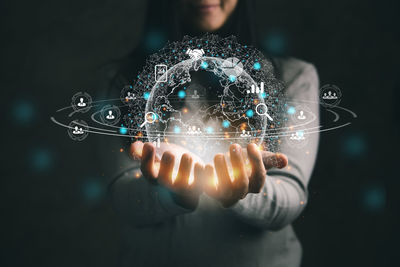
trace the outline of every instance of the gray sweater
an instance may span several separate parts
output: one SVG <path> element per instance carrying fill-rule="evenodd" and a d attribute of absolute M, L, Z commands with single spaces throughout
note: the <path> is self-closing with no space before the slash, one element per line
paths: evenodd
<path fill-rule="evenodd" d="M 197 209 L 193 211 L 185 209 L 175 204 L 169 193 L 162 187 L 150 184 L 143 178 L 133 178 L 138 171 L 137 162 L 128 162 L 126 170 L 114 180 L 110 187 L 114 208 L 127 224 L 123 230 L 123 239 L 120 266 L 238 266 L 299 266 L 301 261 L 301 246 L 290 224 L 299 216 L 307 202 L 307 187 L 316 158 L 319 134 L 307 135 L 307 145 L 300 149 L 289 146 L 285 141 L 281 144 L 280 151 L 288 156 L 289 164 L 285 169 L 272 169 L 267 172 L 265 185 L 261 193 L 248 195 L 230 208 L 223 208 L 217 202 L 203 194 Z M 318 118 L 306 127 L 319 127 L 319 108 L 318 103 L 319 91 L 318 76 L 313 65 L 293 58 L 276 60 L 277 69 L 286 85 L 285 94 L 291 100 L 303 103 Z"/>

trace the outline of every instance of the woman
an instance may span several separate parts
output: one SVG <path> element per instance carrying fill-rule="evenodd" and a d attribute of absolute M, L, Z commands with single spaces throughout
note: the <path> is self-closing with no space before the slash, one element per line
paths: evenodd
<path fill-rule="evenodd" d="M 292 148 L 285 143 L 280 146 L 280 154 L 261 152 L 252 143 L 245 148 L 232 144 L 229 152 L 235 178 L 232 183 L 222 153 L 214 156 L 214 165 L 203 166 L 197 163 L 193 166 L 193 159 L 189 153 L 179 158 L 172 151 L 165 151 L 161 158 L 157 158 L 153 144 L 137 142 L 131 145 L 131 154 L 141 160 L 127 163 L 127 169 L 110 185 L 113 203 L 117 212 L 127 223 L 124 235 L 120 266 L 299 266 L 301 261 L 301 246 L 290 224 L 295 220 L 304 208 L 307 198 L 307 186 L 315 161 L 318 144 L 318 135 L 310 136 L 305 148 L 299 149 Z M 126 61 L 116 82 L 117 89 L 131 82 L 126 77 L 134 76 L 147 55 L 162 46 L 163 40 L 180 40 L 184 34 L 194 35 L 210 32 L 223 36 L 236 35 L 241 43 L 256 45 L 253 18 L 253 2 L 248 0 L 183 0 L 179 1 L 151 1 L 143 41 L 139 47 Z M 276 75 L 285 82 L 285 94 L 291 101 L 307 101 L 309 110 L 317 117 L 308 127 L 318 127 L 318 79 L 314 66 L 291 58 L 282 59 L 273 58 Z M 250 176 L 244 170 L 242 150 L 247 150 L 252 169 Z M 175 183 L 170 182 L 174 162 L 180 159 L 179 171 Z M 215 170 L 218 180 L 218 189 L 203 182 L 211 179 Z M 195 183 L 188 185 L 189 173 L 194 168 Z M 140 168 L 142 175 L 139 179 L 133 178 Z M 156 160 L 160 166 L 159 170 L 154 166 Z"/>

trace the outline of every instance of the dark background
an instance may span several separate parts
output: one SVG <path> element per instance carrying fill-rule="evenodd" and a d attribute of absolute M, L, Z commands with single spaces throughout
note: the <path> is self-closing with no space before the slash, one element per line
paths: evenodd
<path fill-rule="evenodd" d="M 91 136 L 82 143 L 71 141 L 64 128 L 56 126 L 49 119 L 57 109 L 70 104 L 71 95 L 79 91 L 86 91 L 95 98 L 105 86 L 108 62 L 128 54 L 135 47 L 141 32 L 146 1 L 123 0 L 47 1 L 1 1 L 1 99 L 3 104 L 0 202 L 1 200 L 1 266 L 114 266 L 118 257 L 119 237 L 119 222 L 112 210 L 106 195 L 106 178 L 94 147 L 109 140 L 106 136 Z M 350 127 L 322 134 L 317 164 L 310 185 L 310 201 L 304 213 L 295 223 L 296 230 L 303 244 L 304 252 L 303 266 L 398 266 L 399 212 L 399 175 L 394 171 L 398 161 L 399 135 L 397 101 L 400 97 L 399 48 L 399 1 L 383 0 L 379 1 L 345 0 L 330 1 L 312 0 L 297 1 L 281 0 L 259 1 L 257 10 L 258 32 L 265 49 L 273 53 L 291 55 L 314 63 L 319 71 L 321 84 L 335 84 L 341 88 L 343 95 L 341 105 L 355 111 L 359 116 Z"/>

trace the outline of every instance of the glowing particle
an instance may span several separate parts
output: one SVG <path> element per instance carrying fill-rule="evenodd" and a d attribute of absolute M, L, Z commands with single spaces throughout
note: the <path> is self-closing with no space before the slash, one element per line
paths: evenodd
<path fill-rule="evenodd" d="M 122 152 L 125 150 L 122 148 L 121 147 L 119 151 Z"/>
<path fill-rule="evenodd" d="M 185 98 L 186 94 L 185 91 L 181 90 L 178 92 L 178 97 L 182 99 Z"/>
<path fill-rule="evenodd" d="M 250 118 L 253 117 L 254 113 L 254 111 L 250 109 L 246 111 L 246 116 Z"/>
<path fill-rule="evenodd" d="M 143 95 L 144 99 L 147 100 L 148 100 L 150 96 L 150 92 L 145 92 Z"/>
<path fill-rule="evenodd" d="M 289 107 L 287 111 L 288 114 L 292 115 L 296 113 L 296 109 L 293 107 Z"/>
<path fill-rule="evenodd" d="M 125 134 L 123 135 L 127 134 L 128 131 L 126 127 L 121 127 L 119 130 L 120 134 Z"/>
<path fill-rule="evenodd" d="M 181 131 L 180 127 L 176 126 L 174 128 L 174 132 L 176 133 L 180 133 Z"/>
<path fill-rule="evenodd" d="M 188 111 L 187 107 L 186 109 L 185 107 L 183 110 L 183 113 L 187 113 Z"/>
<path fill-rule="evenodd" d="M 231 82 L 235 82 L 236 80 L 236 76 L 232 75 L 229 75 L 229 79 Z"/>
<path fill-rule="evenodd" d="M 135 175 L 136 178 L 140 178 L 141 174 L 140 176 L 140 172 L 136 172 Z"/>
<path fill-rule="evenodd" d="M 259 62 L 255 62 L 253 66 L 254 69 L 256 70 L 260 70 L 261 68 L 261 64 Z"/>
<path fill-rule="evenodd" d="M 205 61 L 204 60 L 201 64 L 201 68 L 204 69 L 206 69 L 208 67 L 208 63 Z"/>
<path fill-rule="evenodd" d="M 207 127 L 206 130 L 206 132 L 210 134 L 213 133 L 214 130 L 213 127 Z"/>
<path fill-rule="evenodd" d="M 303 205 L 304 203 L 304 201 L 300 201 L 300 205 Z"/>
<path fill-rule="evenodd" d="M 230 126 L 230 122 L 228 120 L 224 120 L 222 123 L 222 127 L 227 128 Z"/>

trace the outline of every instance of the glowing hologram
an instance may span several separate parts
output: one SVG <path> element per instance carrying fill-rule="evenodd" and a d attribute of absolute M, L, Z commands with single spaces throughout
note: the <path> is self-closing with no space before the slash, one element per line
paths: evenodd
<path fill-rule="evenodd" d="M 294 100 L 285 96 L 283 83 L 273 76 L 273 65 L 259 51 L 245 45 L 238 44 L 234 37 L 220 38 L 214 35 L 206 35 L 202 37 L 186 37 L 180 42 L 170 42 L 157 53 L 150 56 L 143 69 L 131 84 L 123 86 L 119 99 L 108 99 L 93 101 L 87 93 L 79 92 L 72 97 L 71 105 L 57 110 L 56 115 L 50 119 L 58 125 L 66 128 L 72 140 L 83 141 L 90 133 L 152 142 L 158 148 L 162 142 L 179 145 L 204 158 L 216 152 L 226 151 L 226 147 L 233 143 L 246 145 L 250 142 L 258 144 L 268 142 L 267 150 L 278 151 L 280 143 L 287 144 L 294 148 L 302 149 L 307 145 L 310 135 L 333 130 L 347 126 L 358 116 L 350 110 L 339 106 L 342 95 L 339 88 L 333 85 L 328 85 L 321 87 L 319 102 L 307 100 Z M 315 125 L 319 114 L 315 114 L 307 107 L 316 104 L 322 105 L 321 112 L 327 112 L 334 115 L 326 125 Z M 92 119 L 90 125 L 78 118 L 91 109 L 95 110 L 88 116 Z M 70 116 L 79 117 L 71 122 Z M 160 63 L 168 61 L 168 66 Z"/>

